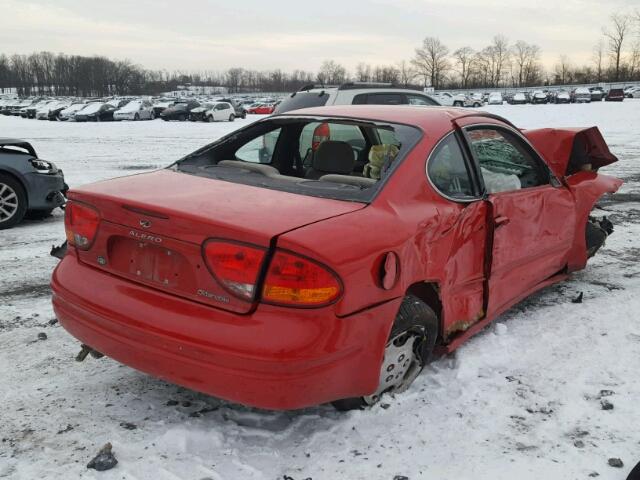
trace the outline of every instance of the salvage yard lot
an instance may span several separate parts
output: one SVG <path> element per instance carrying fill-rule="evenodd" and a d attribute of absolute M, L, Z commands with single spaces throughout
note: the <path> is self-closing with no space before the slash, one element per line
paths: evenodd
<path fill-rule="evenodd" d="M 600 102 L 584 105 L 507 105 L 484 108 L 525 128 L 598 125 L 619 162 L 602 170 L 626 181 L 618 195 L 600 203 L 617 229 L 588 267 L 563 283 L 547 289 L 517 305 L 454 354 L 432 363 L 407 393 L 385 399 L 369 411 L 342 414 L 327 405 L 294 412 L 266 412 L 231 404 L 151 378 L 106 358 L 74 362 L 80 345 L 55 322 L 50 304 L 48 282 L 56 260 L 48 256 L 49 248 L 65 239 L 62 211 L 43 221 L 29 221 L 0 235 L 0 478 L 203 479 L 306 479 L 393 479 L 397 474 L 413 479 L 586 479 L 596 471 L 602 479 L 622 478 L 640 458 L 639 410 L 640 334 L 640 242 L 640 99 L 616 104 Z M 30 120 L 1 116 L 0 136 L 30 140 L 41 156 L 63 168 L 70 186 L 162 167 L 185 154 L 257 118 L 212 124 L 161 122 L 79 124 Z M 119 465 L 104 474 L 86 470 L 86 464 L 105 442 L 112 442 Z M 623 459 L 623 471 L 606 465 L 610 457 Z M 583 291 L 583 303 L 571 302 Z M 607 401 L 614 409 L 603 410 Z"/>

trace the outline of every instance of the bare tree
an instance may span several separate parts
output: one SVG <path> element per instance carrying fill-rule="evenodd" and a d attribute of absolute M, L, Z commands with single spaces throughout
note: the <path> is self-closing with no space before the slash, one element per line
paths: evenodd
<path fill-rule="evenodd" d="M 612 60 L 614 71 L 614 80 L 619 82 L 623 46 L 630 29 L 630 17 L 623 14 L 614 14 L 611 16 L 612 28 L 610 29 L 603 29 L 603 33 L 609 42 L 609 52 Z"/>
<path fill-rule="evenodd" d="M 453 58 L 458 67 L 458 71 L 460 75 L 462 88 L 467 88 L 474 66 L 476 57 L 475 52 L 471 47 L 467 46 L 458 49 L 453 52 Z"/>
<path fill-rule="evenodd" d="M 419 74 L 423 79 L 425 88 L 430 81 L 430 85 L 437 89 L 449 68 L 448 54 L 449 50 L 438 38 L 432 37 L 426 37 L 423 41 L 422 47 L 415 50 L 415 56 L 412 60 L 413 65 L 415 66 Z"/>
<path fill-rule="evenodd" d="M 412 67 L 411 63 L 405 60 L 401 60 L 403 61 L 398 62 L 397 67 L 399 74 L 399 80 L 402 86 L 406 87 L 410 85 L 416 76 L 417 74 L 416 70 Z"/>
<path fill-rule="evenodd" d="M 569 83 L 570 79 L 571 64 L 569 58 L 565 55 L 561 55 L 558 62 L 555 67 L 555 73 L 557 78 L 557 82 L 563 85 Z"/>
<path fill-rule="evenodd" d="M 356 69 L 355 80 L 361 82 L 367 82 L 371 80 L 371 66 L 367 64 L 363 63 L 358 63 Z"/>
<path fill-rule="evenodd" d="M 321 83 L 327 85 L 344 83 L 347 78 L 347 73 L 345 67 L 332 60 L 325 60 L 322 64 L 317 75 L 317 80 Z"/>
<path fill-rule="evenodd" d="M 540 49 L 537 45 L 529 44 L 519 39 L 513 47 L 512 51 L 513 63 L 516 69 L 514 82 L 518 86 L 532 85 L 537 79 L 539 71 L 538 65 L 540 52 Z"/>
<path fill-rule="evenodd" d="M 604 65 L 605 48 L 603 39 L 601 38 L 595 46 L 594 45 L 592 56 L 592 60 L 595 67 L 598 82 L 602 81 Z"/>

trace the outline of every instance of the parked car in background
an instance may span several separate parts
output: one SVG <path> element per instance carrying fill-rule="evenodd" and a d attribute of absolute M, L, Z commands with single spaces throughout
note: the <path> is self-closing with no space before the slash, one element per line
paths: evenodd
<path fill-rule="evenodd" d="M 58 120 L 62 121 L 75 120 L 75 114 L 84 108 L 87 104 L 84 102 L 78 102 L 72 104 L 66 108 L 61 111 L 58 116 Z"/>
<path fill-rule="evenodd" d="M 159 118 L 161 113 L 167 108 L 171 107 L 175 104 L 175 100 L 171 99 L 159 99 L 154 102 L 152 107 L 153 109 L 155 118 Z"/>
<path fill-rule="evenodd" d="M 527 95 L 523 92 L 516 92 L 511 98 L 511 99 L 510 103 L 515 105 L 522 104 L 527 104 L 528 100 Z"/>
<path fill-rule="evenodd" d="M 531 103 L 534 104 L 547 104 L 548 102 L 548 98 L 546 93 L 541 90 L 535 90 L 531 98 Z"/>
<path fill-rule="evenodd" d="M 130 120 L 134 121 L 143 120 L 152 120 L 156 117 L 151 104 L 149 100 L 133 100 L 115 111 L 112 118 L 117 121 L 124 120 Z"/>
<path fill-rule="evenodd" d="M 208 122 L 221 121 L 234 121 L 236 117 L 234 107 L 228 102 L 215 102 L 211 104 L 203 114 L 203 119 Z"/>
<path fill-rule="evenodd" d="M 44 107 L 36 111 L 36 119 L 43 120 L 49 120 L 54 121 L 58 119 L 59 113 L 70 105 L 69 101 L 54 101 L 49 103 Z"/>
<path fill-rule="evenodd" d="M 246 118 L 247 111 L 239 101 L 233 98 L 223 98 L 218 101 L 225 102 L 231 104 L 234 110 L 234 118 Z"/>
<path fill-rule="evenodd" d="M 55 100 L 47 99 L 33 102 L 29 100 L 23 102 L 23 106 L 25 104 L 27 105 L 22 107 L 18 106 L 12 113 L 12 115 L 19 115 L 23 118 L 28 118 L 32 119 L 36 117 L 36 111 L 45 107 L 50 103 Z"/>
<path fill-rule="evenodd" d="M 112 121 L 114 112 L 115 112 L 116 108 L 113 104 L 101 102 L 93 102 L 88 104 L 81 110 L 76 113 L 74 118 L 76 122 L 86 122 L 91 121 L 95 122 Z"/>
<path fill-rule="evenodd" d="M 213 108 L 215 102 L 207 101 L 205 102 L 201 102 L 199 106 L 190 110 L 189 115 L 189 121 L 206 121 L 205 114 L 209 109 Z"/>
<path fill-rule="evenodd" d="M 393 84 L 377 83 L 348 82 L 336 87 L 328 87 L 308 85 L 284 98 L 280 104 L 275 109 L 275 113 L 283 113 L 289 111 L 316 106 L 364 104 L 401 105 L 434 106 L 442 105 L 439 101 L 421 91 L 394 87 Z"/>
<path fill-rule="evenodd" d="M 570 93 L 565 90 L 558 90 L 560 91 L 556 91 L 553 98 L 553 102 L 557 104 L 566 104 L 571 103 L 571 97 Z"/>
<path fill-rule="evenodd" d="M 53 310 L 61 325 L 91 351 L 104 354 L 145 373 L 233 402 L 269 409 L 297 409 L 331 401 L 341 411 L 375 405 L 384 394 L 407 390 L 436 352 L 450 353 L 522 299 L 581 270 L 614 230 L 609 220 L 592 216 L 593 205 L 603 194 L 615 192 L 623 181 L 597 172 L 600 167 L 616 162 L 597 128 L 519 130 L 508 121 L 477 110 L 472 116 L 459 109 L 369 105 L 359 108 L 337 106 L 305 109 L 265 118 L 201 148 L 166 169 L 104 181 L 70 190 L 64 224 L 70 248 L 51 276 Z M 259 157 L 269 135 L 279 147 Z"/>
<path fill-rule="evenodd" d="M 502 94 L 499 92 L 493 92 L 489 94 L 488 99 L 488 104 L 491 105 L 501 105 L 504 103 Z"/>
<path fill-rule="evenodd" d="M 613 88 L 611 89 L 610 89 L 605 98 L 606 101 L 617 101 L 621 102 L 623 101 L 625 97 L 624 92 L 622 89 L 617 88 Z"/>
<path fill-rule="evenodd" d="M 591 101 L 602 101 L 605 96 L 605 93 L 603 88 L 598 86 L 596 87 L 590 87 L 589 90 L 591 94 Z"/>
<path fill-rule="evenodd" d="M 275 104 L 272 104 L 267 103 L 263 104 L 259 104 L 248 109 L 246 113 L 255 114 L 261 114 L 265 115 L 271 114 L 274 112 L 275 108 Z"/>
<path fill-rule="evenodd" d="M 193 100 L 176 100 L 174 105 L 165 109 L 161 112 L 160 117 L 161 118 L 166 121 L 173 120 L 183 121 L 187 120 L 192 109 L 196 108 L 200 106 L 200 102 Z"/>
<path fill-rule="evenodd" d="M 579 87 L 574 90 L 573 95 L 573 103 L 591 103 L 591 93 L 588 88 L 584 87 Z"/>
<path fill-rule="evenodd" d="M 640 98 L 640 87 L 632 92 L 632 98 Z"/>
<path fill-rule="evenodd" d="M 21 222 L 26 215 L 34 217 L 42 217 L 50 214 L 52 210 L 63 205 L 66 201 L 65 196 L 68 188 L 64 181 L 64 174 L 53 163 L 45 160 L 39 159 L 33 147 L 26 141 L 14 139 L 0 138 L 0 230 L 10 228 Z"/>
<path fill-rule="evenodd" d="M 131 101 L 130 99 L 118 98 L 114 98 L 104 102 L 106 103 L 113 106 L 117 109 L 124 107 L 127 104 Z"/>
<path fill-rule="evenodd" d="M 639 90 L 640 90 L 640 87 L 636 86 L 631 86 L 624 88 L 624 90 L 623 91 L 626 98 L 632 98 L 634 93 L 635 92 Z"/>

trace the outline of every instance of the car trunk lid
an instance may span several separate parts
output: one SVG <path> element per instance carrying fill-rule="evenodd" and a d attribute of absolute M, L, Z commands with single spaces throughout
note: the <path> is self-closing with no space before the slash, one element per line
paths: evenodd
<path fill-rule="evenodd" d="M 535 148 L 546 160 L 548 165 L 556 176 L 563 177 L 571 175 L 583 170 L 596 170 L 617 161 L 617 157 L 611 153 L 597 126 L 588 128 L 568 128 L 562 129 L 548 128 L 528 130 L 523 130 L 523 134 L 529 139 Z"/>
<path fill-rule="evenodd" d="M 167 170 L 104 181 L 69 191 L 69 200 L 87 203 L 97 208 L 100 213 L 101 221 L 93 246 L 87 251 L 78 251 L 80 260 L 94 267 L 158 289 L 203 303 L 240 313 L 250 312 L 254 303 L 241 300 L 228 293 L 208 270 L 202 255 L 202 246 L 205 240 L 215 238 L 254 244 L 267 249 L 271 248 L 280 234 L 309 224 L 364 208 L 367 204 L 312 197 L 185 174 Z"/>

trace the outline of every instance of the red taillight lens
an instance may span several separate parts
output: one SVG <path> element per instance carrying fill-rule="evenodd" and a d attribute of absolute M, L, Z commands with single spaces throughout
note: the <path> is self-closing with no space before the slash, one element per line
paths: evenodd
<path fill-rule="evenodd" d="M 342 286 L 336 275 L 323 266 L 311 260 L 294 254 L 277 251 L 271 261 L 264 283 L 262 291 L 262 302 L 290 306 L 315 307 L 329 304 L 336 300 L 342 293 Z"/>
<path fill-rule="evenodd" d="M 212 273 L 225 289 L 236 296 L 246 300 L 253 300 L 259 273 L 265 256 L 265 249 L 244 244 L 214 240 L 206 242 L 204 249 L 204 257 L 207 264 Z"/>
<path fill-rule="evenodd" d="M 65 225 L 66 237 L 69 243 L 79 249 L 84 250 L 88 250 L 91 246 L 94 240 L 100 220 L 100 216 L 97 210 L 87 205 L 73 202 L 68 202 L 65 208 Z"/>
<path fill-rule="evenodd" d="M 322 123 L 316 127 L 313 134 L 312 143 L 312 150 L 316 151 L 320 144 L 325 141 L 330 139 L 330 127 L 328 123 Z"/>

